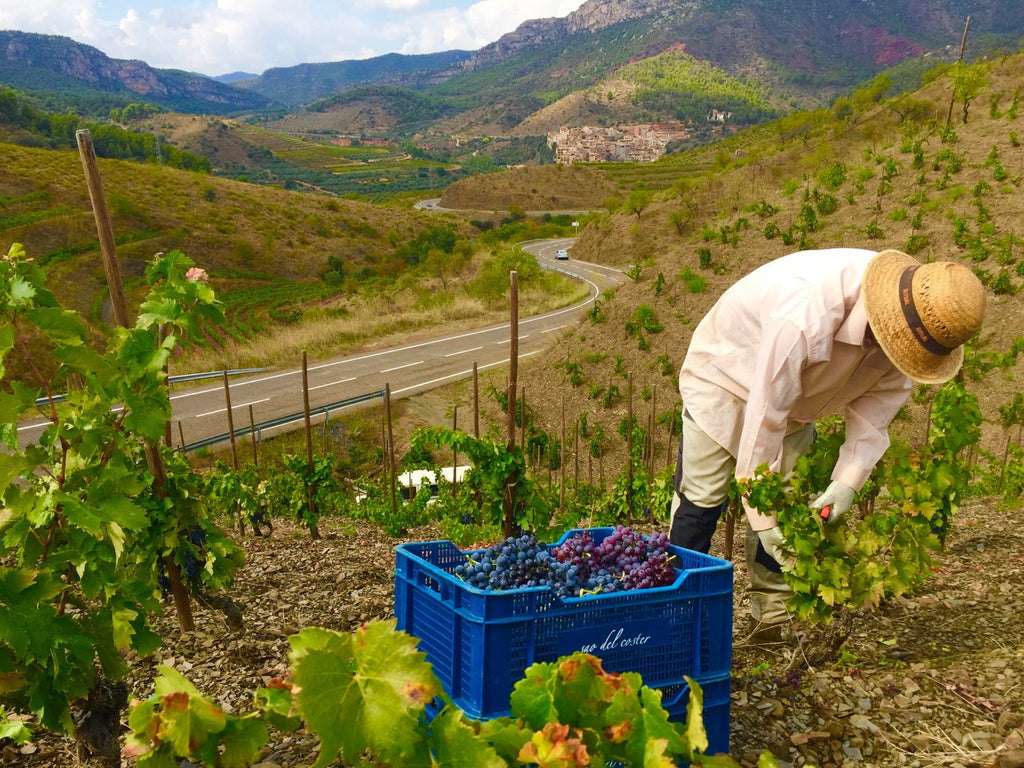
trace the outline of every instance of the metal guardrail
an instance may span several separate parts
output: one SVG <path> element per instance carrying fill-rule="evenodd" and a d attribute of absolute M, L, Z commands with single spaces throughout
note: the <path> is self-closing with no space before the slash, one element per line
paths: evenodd
<path fill-rule="evenodd" d="M 330 411 L 347 407 L 377 398 L 385 398 L 386 390 L 380 390 L 357 396 L 310 409 L 310 416 L 329 415 Z M 251 427 L 244 427 L 234 430 L 234 437 L 238 438 L 250 435 L 255 427 L 257 435 L 264 430 L 292 423 L 305 418 L 305 412 L 294 414 L 258 423 Z M 185 451 L 191 451 L 228 441 L 233 437 L 231 431 L 222 434 L 187 444 L 183 447 Z"/>
<path fill-rule="evenodd" d="M 168 377 L 168 382 L 172 384 L 180 382 L 202 380 L 212 378 L 221 378 L 225 371 L 215 371 L 211 372 L 177 375 Z M 263 372 L 267 368 L 248 368 L 246 369 L 235 369 L 226 371 L 229 376 L 242 375 Z"/>
<path fill-rule="evenodd" d="M 195 381 L 223 377 L 224 371 L 208 372 L 177 375 L 168 377 L 168 383 L 171 384 L 188 381 Z M 229 376 L 240 375 L 244 375 L 252 373 L 257 373 L 267 370 L 264 368 L 250 368 L 246 369 L 235 369 L 226 371 Z M 45 397 L 36 399 L 35 405 L 40 406 L 47 404 L 51 401 L 57 403 L 66 401 L 66 395 L 57 395 L 51 398 Z"/>

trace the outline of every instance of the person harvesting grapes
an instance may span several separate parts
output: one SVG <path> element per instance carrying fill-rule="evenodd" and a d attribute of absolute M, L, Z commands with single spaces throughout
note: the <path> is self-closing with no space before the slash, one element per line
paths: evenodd
<path fill-rule="evenodd" d="M 963 364 L 963 345 L 981 326 L 986 290 L 969 268 L 954 262 L 921 263 L 898 250 L 832 249 L 799 251 L 762 265 L 727 289 L 695 329 L 679 375 L 683 422 L 671 509 L 671 543 L 707 554 L 718 520 L 725 509 L 731 478 L 752 479 L 760 465 L 787 476 L 815 438 L 814 420 L 842 411 L 846 435 L 826 489 L 811 504 L 831 524 L 841 518 L 889 445 L 888 425 L 909 396 L 913 382 L 931 384 L 949 381 Z M 787 620 L 786 601 L 791 593 L 781 572 L 792 557 L 774 515 L 751 508 L 743 499 L 747 520 L 746 557 L 751 581 L 750 604 L 752 618 L 761 625 L 776 626 Z"/>

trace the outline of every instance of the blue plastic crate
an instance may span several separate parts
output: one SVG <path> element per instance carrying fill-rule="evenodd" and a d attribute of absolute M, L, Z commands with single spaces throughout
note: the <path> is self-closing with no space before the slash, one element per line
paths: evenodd
<path fill-rule="evenodd" d="M 706 754 L 713 755 L 719 753 L 729 754 L 730 730 L 731 677 L 727 675 L 696 681 L 703 694 L 703 722 L 708 738 L 709 745 Z M 662 705 L 669 714 L 669 720 L 681 723 L 685 722 L 689 698 L 690 686 L 686 684 L 662 689 Z"/>
<path fill-rule="evenodd" d="M 732 603 L 733 569 L 729 561 L 673 546 L 679 565 L 675 582 L 669 586 L 565 599 L 558 598 L 547 586 L 490 592 L 471 587 L 452 573 L 468 554 L 447 541 L 400 544 L 396 549 L 395 613 L 398 628 L 416 637 L 453 702 L 471 717 L 480 719 L 508 715 L 511 690 L 531 664 L 552 661 L 580 650 L 600 657 L 607 672 L 639 672 L 646 686 L 661 689 L 668 699 L 685 684 L 684 676 L 700 680 L 718 680 L 729 675 L 732 655 Z M 600 542 L 615 529 L 597 527 L 588 531 L 595 542 Z M 558 544 L 578 532 L 569 530 Z"/>

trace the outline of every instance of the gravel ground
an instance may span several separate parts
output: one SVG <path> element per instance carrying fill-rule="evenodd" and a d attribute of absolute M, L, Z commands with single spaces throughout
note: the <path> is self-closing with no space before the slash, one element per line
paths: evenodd
<path fill-rule="evenodd" d="M 795 638 L 773 642 L 749 636 L 742 551 L 737 553 L 730 752 L 746 766 L 754 766 L 761 750 L 771 749 L 783 763 L 795 766 L 1024 768 L 1024 625 L 1020 592 L 1024 579 L 1024 536 L 1021 510 L 1002 511 L 993 504 L 973 501 L 960 511 L 944 552 L 937 555 L 934 575 L 915 596 L 890 602 L 877 612 L 853 614 L 844 643 L 836 628 L 795 628 Z M 288 636 L 307 625 L 349 631 L 368 620 L 393 616 L 394 540 L 374 526 L 360 521 L 323 519 L 320 541 L 280 521 L 269 538 L 245 537 L 248 558 L 231 595 L 244 606 L 244 632 L 230 626 L 220 614 L 196 605 L 196 631 L 181 634 L 172 616 L 161 619 L 160 628 L 167 640 L 160 653 L 139 663 L 131 684 L 133 697 L 148 697 L 156 664 L 171 664 L 231 712 L 249 711 L 255 688 L 287 670 Z M 0 764 L 33 768 L 63 768 L 77 764 L 72 741 L 48 734 L 18 750 L 11 744 L 0 752 Z M 260 768 L 295 768 L 313 763 L 318 742 L 306 734 L 273 735 Z M 413 530 L 405 540 L 439 539 L 435 529 Z"/>

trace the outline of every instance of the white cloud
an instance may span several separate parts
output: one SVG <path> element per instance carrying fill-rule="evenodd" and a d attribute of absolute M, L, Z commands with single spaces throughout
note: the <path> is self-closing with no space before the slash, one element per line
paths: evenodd
<path fill-rule="evenodd" d="M 581 0 L 401 0 L 192 0 L 186 3 L 171 3 L 167 0 L 79 0 L 71 14 L 65 0 L 24 0 L 16 5 L 9 0 L 0 0 L 0 28 L 63 35 L 97 48 L 113 58 L 140 59 L 156 67 L 191 70 L 213 75 L 238 70 L 262 72 L 267 69 L 306 63 L 365 58 L 391 52 L 414 54 L 454 49 L 474 50 L 492 42 L 527 19 L 566 15 L 580 5 Z"/>
<path fill-rule="evenodd" d="M 391 11 L 407 11 L 428 6 L 430 0 L 369 0 L 363 4 L 365 8 L 382 8 Z"/>

